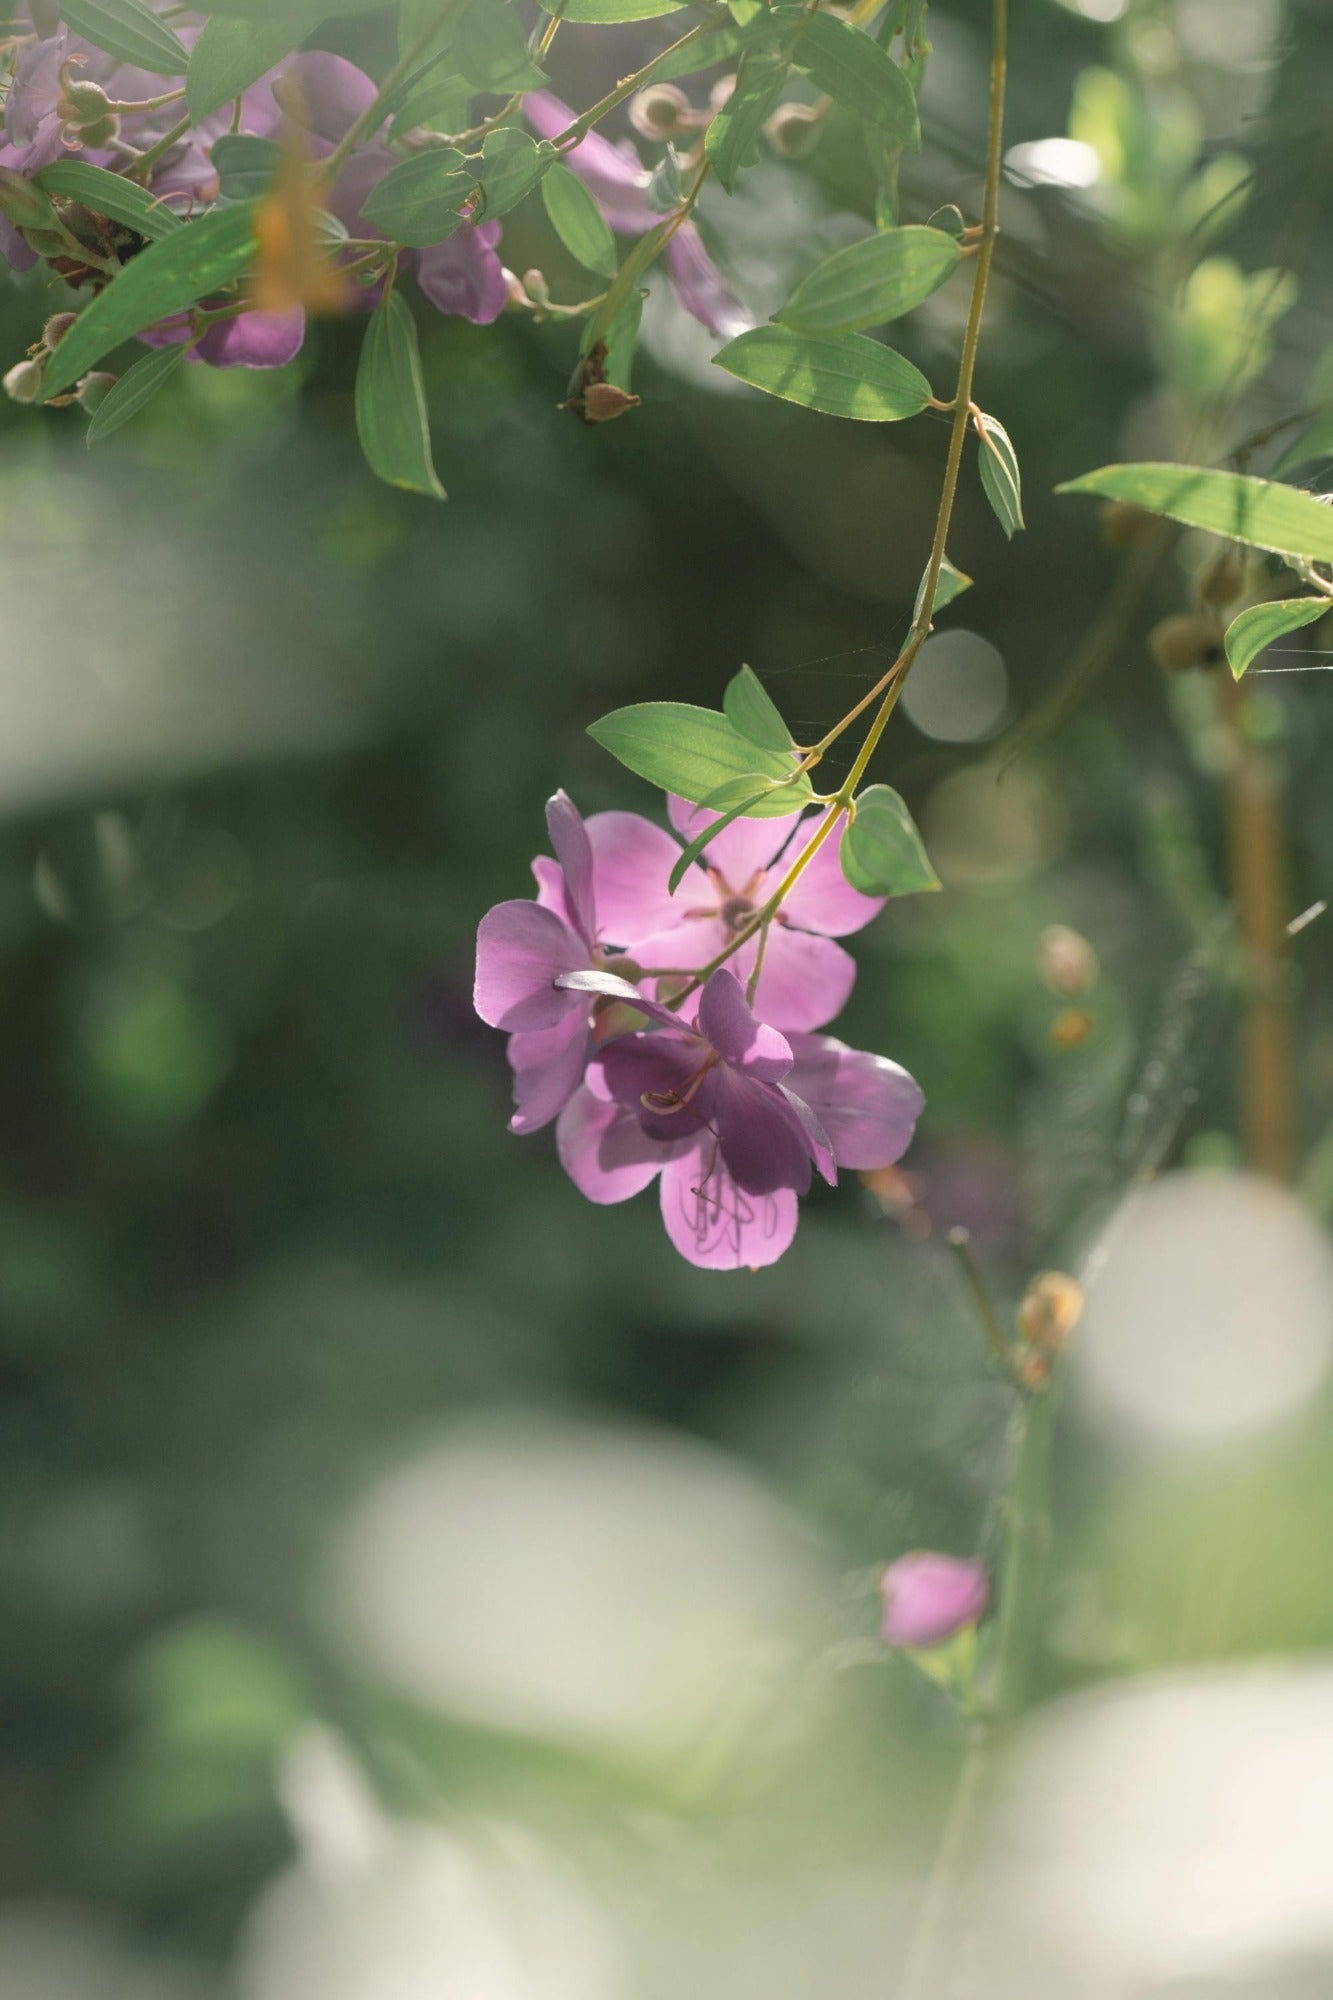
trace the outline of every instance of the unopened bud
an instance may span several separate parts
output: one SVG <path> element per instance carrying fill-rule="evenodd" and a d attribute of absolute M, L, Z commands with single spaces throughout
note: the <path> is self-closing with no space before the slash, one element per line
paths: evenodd
<path fill-rule="evenodd" d="M 1174 614 L 1160 621 L 1148 635 L 1149 650 L 1160 667 L 1172 671 L 1216 667 L 1224 657 L 1224 627 L 1215 616 L 1203 612 Z"/>
<path fill-rule="evenodd" d="M 584 391 L 582 413 L 586 422 L 594 424 L 611 421 L 640 405 L 640 397 L 624 390 L 612 383 L 603 381 L 590 384 Z"/>
<path fill-rule="evenodd" d="M 62 102 L 68 122 L 83 127 L 94 124 L 110 115 L 110 100 L 100 85 L 88 80 L 66 78 L 63 83 Z"/>
<path fill-rule="evenodd" d="M 1039 1274 L 1033 1279 L 1017 1309 L 1016 1321 L 1020 1337 L 1032 1347 L 1047 1355 L 1057 1354 L 1065 1349 L 1084 1311 L 1084 1295 L 1081 1287 L 1073 1277 L 1058 1271 L 1047 1271 Z"/>
<path fill-rule="evenodd" d="M 548 282 L 539 268 L 531 268 L 524 273 L 521 282 L 528 301 L 543 305 L 548 304 L 550 296 Z"/>
<path fill-rule="evenodd" d="M 1125 550 L 1141 545 L 1150 538 L 1156 527 L 1156 518 L 1132 503 L 1114 500 L 1105 502 L 1100 512 L 1100 523 L 1104 539 L 1113 548 Z"/>
<path fill-rule="evenodd" d="M 43 366 L 40 360 L 29 358 L 15 364 L 3 375 L 3 390 L 11 400 L 23 404 L 34 404 L 42 400 L 43 382 Z"/>
<path fill-rule="evenodd" d="M 646 139 L 664 141 L 676 136 L 691 119 L 691 107 L 685 92 L 671 82 L 649 84 L 633 97 L 628 108 L 629 120 Z"/>
<path fill-rule="evenodd" d="M 1240 549 L 1233 544 L 1221 551 L 1206 564 L 1195 579 L 1195 592 L 1201 606 L 1221 609 L 1233 604 L 1243 593 L 1246 577 L 1246 561 Z"/>
<path fill-rule="evenodd" d="M 764 131 L 774 151 L 781 157 L 794 159 L 808 156 L 818 145 L 822 130 L 824 114 L 818 107 L 792 103 L 779 107 L 766 122 Z"/>
<path fill-rule="evenodd" d="M 502 267 L 509 301 L 511 305 L 527 308 L 531 303 L 523 280 L 514 272 L 506 267 Z"/>
<path fill-rule="evenodd" d="M 72 312 L 60 312 L 50 316 L 43 329 L 42 343 L 49 350 L 53 350 L 78 319 L 78 315 Z"/>
<path fill-rule="evenodd" d="M 118 377 L 107 372 L 93 371 L 82 377 L 76 385 L 75 398 L 83 408 L 90 412 L 95 411 L 118 381 Z"/>
<path fill-rule="evenodd" d="M 980 1622 L 989 1602 L 989 1578 L 981 1563 L 932 1551 L 914 1551 L 899 1558 L 884 1570 L 880 1585 L 883 1604 L 881 1634 L 886 1644 L 893 1648 L 929 1649 L 943 1644 L 960 1632 Z"/>
<path fill-rule="evenodd" d="M 1099 971 L 1097 955 L 1087 939 L 1066 924 L 1052 924 L 1042 932 L 1038 945 L 1038 963 L 1042 978 L 1052 992 L 1068 998 L 1079 997 L 1088 992 L 1096 982 Z"/>

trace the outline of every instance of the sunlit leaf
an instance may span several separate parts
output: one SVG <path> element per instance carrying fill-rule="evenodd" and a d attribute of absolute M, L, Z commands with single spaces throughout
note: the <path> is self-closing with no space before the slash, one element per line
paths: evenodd
<path fill-rule="evenodd" d="M 587 23 L 619 23 L 651 19 L 678 11 L 685 4 L 685 0 L 538 0 L 548 14 L 556 15 L 563 21 Z"/>
<path fill-rule="evenodd" d="M 960 247 L 953 237 L 940 230 L 918 225 L 885 231 L 835 252 L 804 279 L 776 317 L 780 323 L 803 333 L 853 332 L 897 318 L 921 303 L 949 277 L 961 259 Z"/>
<path fill-rule="evenodd" d="M 700 858 L 714 837 L 737 819 L 750 813 L 762 804 L 771 788 L 771 782 L 762 780 L 754 773 L 723 786 L 705 802 L 720 815 L 700 831 L 683 850 L 673 866 L 668 879 L 668 887 L 671 894 L 676 891 L 691 865 Z"/>
<path fill-rule="evenodd" d="M 977 420 L 979 432 L 978 448 L 980 477 L 986 496 L 1007 537 L 1024 528 L 1021 498 L 1021 477 L 1016 452 L 1003 425 L 989 415 L 981 414 Z"/>
<path fill-rule="evenodd" d="M 191 50 L 186 75 L 186 107 L 196 122 L 234 100 L 304 40 L 306 22 L 280 16 L 271 20 L 232 19 L 220 16 L 208 20 Z"/>
<path fill-rule="evenodd" d="M 920 834 L 901 796 L 889 786 L 880 784 L 869 788 L 857 797 L 855 816 L 843 830 L 840 852 L 842 871 L 850 884 L 867 895 L 894 896 L 940 889 L 940 882 L 928 858 Z"/>
<path fill-rule="evenodd" d="M 709 124 L 705 137 L 705 152 L 717 178 L 728 191 L 732 191 L 737 174 L 756 159 L 762 130 L 779 99 L 788 77 L 793 53 L 810 19 L 802 10 L 784 10 L 781 31 L 764 34 L 747 47 L 737 68 L 734 89 Z"/>
<path fill-rule="evenodd" d="M 651 783 L 699 804 L 718 792 L 719 787 L 740 779 L 774 782 L 792 778 L 793 762 L 790 753 L 764 750 L 742 734 L 725 714 L 675 702 L 648 702 L 616 710 L 590 726 L 589 734 L 628 768 Z M 812 796 L 808 779 L 801 775 L 752 810 L 751 817 L 768 817 L 791 813 Z"/>
<path fill-rule="evenodd" d="M 791 750 L 791 736 L 781 714 L 752 668 L 745 664 L 728 684 L 723 697 L 724 712 L 733 724 L 747 739 L 765 749 L 787 752 Z"/>
<path fill-rule="evenodd" d="M 417 334 L 411 311 L 397 291 L 390 291 L 371 315 L 362 347 L 356 382 L 355 410 L 358 433 L 368 465 L 386 483 L 439 499 L 446 497 L 433 465 Z"/>
<path fill-rule="evenodd" d="M 810 15 L 795 56 L 797 66 L 807 71 L 818 85 L 839 103 L 876 126 L 894 145 L 911 149 L 920 143 L 920 130 L 915 96 L 909 80 L 897 63 L 867 34 L 826 12 Z"/>
<path fill-rule="evenodd" d="M 931 615 L 943 609 L 972 585 L 973 579 L 956 568 L 946 555 L 941 564 Z M 914 619 L 919 617 L 924 599 L 927 576 L 923 575 L 914 606 Z"/>
<path fill-rule="evenodd" d="M 550 142 L 536 142 L 526 133 L 512 127 L 504 127 L 489 133 L 484 141 L 482 165 L 479 174 L 485 200 L 478 214 L 491 219 L 515 207 L 538 183 L 560 157 Z"/>
<path fill-rule="evenodd" d="M 382 177 L 362 206 L 362 215 L 393 240 L 411 247 L 427 247 L 444 241 L 463 223 L 462 205 L 476 190 L 475 174 L 462 153 L 450 147 L 431 148 L 410 155 Z"/>
<path fill-rule="evenodd" d="M 614 237 L 595 198 L 585 183 L 566 166 L 557 163 L 548 169 L 541 183 L 544 204 L 553 227 L 570 254 L 585 268 L 608 278 L 614 276 L 618 268 L 618 257 Z"/>
<path fill-rule="evenodd" d="M 915 366 L 893 350 L 860 334 L 808 336 L 772 325 L 744 333 L 721 350 L 714 362 L 731 374 L 768 393 L 828 414 L 872 422 L 898 421 L 919 413 L 931 400 L 930 384 Z"/>
<path fill-rule="evenodd" d="M 1228 628 L 1225 639 L 1226 652 L 1235 678 L 1239 680 L 1257 657 L 1280 637 L 1313 623 L 1333 609 L 1329 599 L 1317 596 L 1273 601 L 1252 607 L 1240 613 Z"/>
<path fill-rule="evenodd" d="M 1128 502 L 1155 514 L 1275 553 L 1311 561 L 1333 562 L 1333 510 L 1309 494 L 1257 477 L 1169 463 L 1137 463 L 1105 467 L 1057 487 L 1058 492 L 1082 493 Z"/>

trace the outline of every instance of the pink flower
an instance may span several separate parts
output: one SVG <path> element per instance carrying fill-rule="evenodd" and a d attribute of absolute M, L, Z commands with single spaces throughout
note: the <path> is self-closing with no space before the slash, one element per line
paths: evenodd
<path fill-rule="evenodd" d="M 819 822 L 796 815 L 772 819 L 738 818 L 718 833 L 672 895 L 667 882 L 680 851 L 667 833 L 632 814 L 606 813 L 587 823 L 599 877 L 599 902 L 606 930 L 643 969 L 693 970 L 708 963 L 732 941 L 776 887 L 784 869 L 813 834 Z M 884 905 L 852 888 L 841 873 L 836 836 L 823 843 L 780 908 L 770 928 L 755 1002 L 766 1019 L 785 1032 L 815 1030 L 833 1019 L 846 1002 L 855 979 L 855 962 L 833 939 L 860 930 Z M 672 797 L 668 808 L 673 825 L 689 840 L 719 816 Z M 738 975 L 748 979 L 759 950 L 757 939 L 744 944 L 731 962 Z"/>
<path fill-rule="evenodd" d="M 564 155 L 565 163 L 588 185 L 613 232 L 640 235 L 656 226 L 662 219 L 645 195 L 651 177 L 629 141 L 611 141 L 592 130 Z M 731 292 L 706 249 L 695 223 L 687 221 L 676 230 L 665 251 L 669 282 L 680 305 L 717 337 L 731 339 L 756 323 Z M 541 138 L 553 139 L 574 123 L 576 113 L 554 94 L 537 90 L 524 97 L 524 115 Z"/>
<path fill-rule="evenodd" d="M 927 1649 L 940 1645 L 982 1618 L 989 1600 L 989 1578 L 981 1563 L 931 1551 L 914 1551 L 899 1558 L 885 1569 L 881 1581 L 883 1608 L 881 1633 L 885 1643 L 894 1648 Z"/>

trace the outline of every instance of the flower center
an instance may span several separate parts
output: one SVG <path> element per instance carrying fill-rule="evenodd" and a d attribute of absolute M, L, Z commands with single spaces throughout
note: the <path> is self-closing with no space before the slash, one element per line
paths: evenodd
<path fill-rule="evenodd" d="M 747 896 L 733 895 L 725 899 L 718 912 L 720 919 L 725 926 L 732 931 L 739 931 L 754 913 L 755 906 Z"/>

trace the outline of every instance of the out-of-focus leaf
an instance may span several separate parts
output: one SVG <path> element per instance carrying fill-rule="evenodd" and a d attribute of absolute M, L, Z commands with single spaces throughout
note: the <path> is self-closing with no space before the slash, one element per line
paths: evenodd
<path fill-rule="evenodd" d="M 188 52 L 177 36 L 145 0 L 62 0 L 61 12 L 67 27 L 119 61 L 166 76 L 185 74 L 189 61 Z"/>
<path fill-rule="evenodd" d="M 186 75 L 186 107 L 196 122 L 234 99 L 298 46 L 307 31 L 305 22 L 282 15 L 270 20 L 235 19 L 219 16 L 208 20 L 191 50 Z"/>
<path fill-rule="evenodd" d="M 279 175 L 283 160 L 282 147 L 273 140 L 246 134 L 227 134 L 218 138 L 213 145 L 211 156 L 219 176 L 219 192 L 223 199 L 230 201 L 255 199 L 268 193 Z"/>
<path fill-rule="evenodd" d="M 978 448 L 980 477 L 987 498 L 1008 539 L 1025 526 L 1022 510 L 1020 471 L 1016 453 L 1004 426 L 996 418 L 983 414 L 976 419 L 979 431 Z"/>
<path fill-rule="evenodd" d="M 920 132 L 916 101 L 909 80 L 895 61 L 867 34 L 827 13 L 810 14 L 795 55 L 796 65 L 808 72 L 819 86 L 842 105 L 878 127 L 893 144 L 909 149 L 919 146 Z"/>
<path fill-rule="evenodd" d="M 842 871 L 850 884 L 867 895 L 892 896 L 935 890 L 941 886 L 911 815 L 899 794 L 889 786 L 880 784 L 870 787 L 856 798 L 856 814 L 843 831 L 840 852 Z"/>
<path fill-rule="evenodd" d="M 778 709 L 751 667 L 744 665 L 728 684 L 723 697 L 724 712 L 736 728 L 752 742 L 767 750 L 790 751 L 792 743 L 790 732 Z"/>
<path fill-rule="evenodd" d="M 805 32 L 810 18 L 802 9 L 779 9 L 775 27 L 750 42 L 738 65 L 734 89 L 709 124 L 705 137 L 705 150 L 717 179 L 731 192 L 738 172 L 756 159 L 761 133 L 785 86 L 797 43 Z"/>
<path fill-rule="evenodd" d="M 919 413 L 931 399 L 930 384 L 917 368 L 893 350 L 859 334 L 806 336 L 772 325 L 742 334 L 714 356 L 716 364 L 743 381 L 774 395 L 827 414 L 873 422 L 897 421 Z"/>
<path fill-rule="evenodd" d="M 584 182 L 562 163 L 548 167 L 541 184 L 544 204 L 554 229 L 572 256 L 587 269 L 609 278 L 614 276 L 618 268 L 618 257 L 614 237 L 593 195 Z"/>
<path fill-rule="evenodd" d="M 1333 405 L 1320 412 L 1308 426 L 1300 432 L 1277 461 L 1275 472 L 1280 475 L 1296 467 L 1333 457 Z"/>
<path fill-rule="evenodd" d="M 362 215 L 395 241 L 411 247 L 426 247 L 444 241 L 462 224 L 461 206 L 477 187 L 474 174 L 464 155 L 455 149 L 441 147 L 417 152 L 400 162 L 383 177 L 363 204 Z"/>
<path fill-rule="evenodd" d="M 777 782 L 791 777 L 792 761 L 789 752 L 763 750 L 740 732 L 726 714 L 672 701 L 634 704 L 609 714 L 590 726 L 589 734 L 622 763 L 649 782 L 699 805 L 732 781 Z M 812 797 L 809 781 L 803 775 L 751 811 L 751 817 L 770 817 L 792 812 Z"/>
<path fill-rule="evenodd" d="M 1233 620 L 1226 633 L 1225 646 L 1234 677 L 1239 680 L 1257 657 L 1277 639 L 1314 622 L 1333 609 L 1329 599 L 1317 596 L 1273 601 L 1255 606 L 1243 611 Z"/>
<path fill-rule="evenodd" d="M 371 315 L 362 347 L 356 382 L 355 410 L 358 433 L 368 465 L 386 483 L 442 500 L 446 495 L 433 465 L 417 335 L 410 309 L 397 291 L 390 291 Z"/>
<path fill-rule="evenodd" d="M 72 199 L 95 212 L 130 227 L 151 241 L 167 237 L 185 227 L 182 219 L 146 189 L 120 175 L 84 161 L 71 159 L 56 161 L 36 175 L 37 184 L 46 192 Z"/>
<path fill-rule="evenodd" d="M 92 416 L 85 440 L 89 447 L 115 432 L 131 419 L 174 375 L 185 359 L 185 344 L 177 344 L 152 351 L 130 368 L 107 394 Z"/>
<path fill-rule="evenodd" d="M 685 0 L 538 0 L 548 14 L 556 15 L 563 21 L 583 23 L 621 23 L 651 19 L 678 11 L 685 4 Z"/>
<path fill-rule="evenodd" d="M 1080 493 L 1128 502 L 1149 512 L 1271 552 L 1311 561 L 1333 562 L 1333 509 L 1307 493 L 1262 478 L 1177 464 L 1149 462 L 1107 466 L 1056 487 L 1058 492 Z"/>
<path fill-rule="evenodd" d="M 885 231 L 835 252 L 804 279 L 776 317 L 780 323 L 803 333 L 853 332 L 897 318 L 921 303 L 951 275 L 961 259 L 961 247 L 950 234 L 926 226 L 914 225 Z"/>
<path fill-rule="evenodd" d="M 530 58 L 526 35 L 514 9 L 498 0 L 471 0 L 458 17 L 449 43 L 451 64 L 478 91 L 500 94 L 540 87 L 546 80 L 545 72 Z"/>

